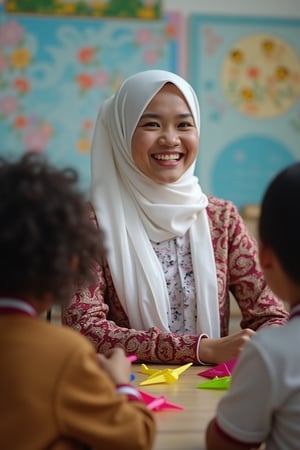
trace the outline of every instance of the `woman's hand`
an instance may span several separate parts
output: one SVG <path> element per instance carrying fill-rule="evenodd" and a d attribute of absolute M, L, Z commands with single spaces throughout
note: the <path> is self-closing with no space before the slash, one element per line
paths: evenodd
<path fill-rule="evenodd" d="M 255 333 L 252 329 L 246 328 L 246 329 L 238 331 L 228 336 L 222 338 L 214 339 L 206 338 L 202 338 L 200 345 L 199 358 L 203 363 L 214 364 L 219 364 L 227 361 L 238 356 L 244 346 L 251 338 Z"/>
<path fill-rule="evenodd" d="M 121 348 L 114 348 L 105 354 L 106 355 L 100 354 L 96 355 L 98 356 L 101 368 L 109 375 L 112 380 L 116 385 L 121 384 L 128 384 L 130 379 L 131 368 L 131 364 L 130 360 L 126 356 L 124 350 Z"/>

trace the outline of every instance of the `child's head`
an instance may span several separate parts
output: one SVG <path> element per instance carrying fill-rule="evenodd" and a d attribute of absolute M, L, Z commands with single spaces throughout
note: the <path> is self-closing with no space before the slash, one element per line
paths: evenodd
<path fill-rule="evenodd" d="M 264 195 L 261 207 L 261 213 L 259 223 L 259 236 L 262 249 L 270 249 L 276 256 L 286 276 L 294 283 L 300 287 L 300 193 L 300 161 L 289 166 L 278 174 L 269 185 Z"/>
<path fill-rule="evenodd" d="M 28 153 L 15 163 L 1 158 L 0 162 L 0 295 L 27 299 L 42 300 L 46 297 L 57 303 L 69 302 L 76 282 L 92 282 L 90 268 L 95 260 L 101 260 L 103 253 L 102 235 L 89 220 L 84 197 L 78 190 L 76 185 L 78 181 L 77 173 L 71 169 L 60 170 L 52 166 L 41 157 Z"/>

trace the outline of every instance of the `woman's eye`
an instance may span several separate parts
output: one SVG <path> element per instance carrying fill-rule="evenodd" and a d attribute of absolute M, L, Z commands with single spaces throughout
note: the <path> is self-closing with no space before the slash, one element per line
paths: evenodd
<path fill-rule="evenodd" d="M 187 122 L 182 122 L 177 126 L 180 128 L 186 128 L 194 126 L 191 124 L 193 123 Z"/>
<path fill-rule="evenodd" d="M 144 123 L 143 126 L 144 127 L 159 127 L 159 124 L 156 122 L 146 122 L 148 123 Z"/>

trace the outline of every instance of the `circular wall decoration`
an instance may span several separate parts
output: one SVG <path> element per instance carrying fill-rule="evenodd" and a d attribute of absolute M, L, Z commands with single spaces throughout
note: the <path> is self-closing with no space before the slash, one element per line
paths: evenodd
<path fill-rule="evenodd" d="M 231 200 L 240 208 L 249 203 L 260 203 L 262 196 L 267 184 L 276 173 L 284 167 L 295 161 L 295 159 L 289 148 L 274 138 L 257 134 L 253 134 L 235 140 L 225 146 L 216 160 L 212 170 L 212 191 L 214 195 Z"/>
<path fill-rule="evenodd" d="M 271 118 L 284 113 L 297 101 L 300 95 L 300 60 L 293 48 L 286 42 L 271 34 L 253 34 L 245 37 L 234 43 L 227 53 L 221 69 L 221 83 L 226 97 L 237 110 L 245 115 L 257 118 Z"/>

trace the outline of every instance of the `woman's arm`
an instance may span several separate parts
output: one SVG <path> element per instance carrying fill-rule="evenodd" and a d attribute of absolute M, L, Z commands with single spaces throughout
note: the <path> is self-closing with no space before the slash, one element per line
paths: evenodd
<path fill-rule="evenodd" d="M 217 273 L 221 332 L 221 339 L 202 339 L 199 356 L 201 361 L 209 364 L 214 363 L 221 363 L 232 358 L 237 357 L 244 346 L 251 338 L 258 328 L 274 325 L 283 325 L 287 322 L 288 314 L 283 303 L 271 291 L 266 284 L 258 260 L 257 242 L 248 230 L 236 207 L 232 203 L 213 197 L 209 198 L 208 214 L 213 242 Z M 241 312 L 241 330 L 229 335 L 230 308 L 229 291 L 233 294 Z"/>
<path fill-rule="evenodd" d="M 98 352 L 104 353 L 118 345 L 124 348 L 126 354 L 133 354 L 137 355 L 138 359 L 146 362 L 150 362 L 178 364 L 189 362 L 197 363 L 197 348 L 199 337 L 198 335 L 186 336 L 175 335 L 167 332 L 161 332 L 158 328 L 154 327 L 144 331 L 135 330 L 129 327 L 128 320 L 120 304 L 116 302 L 116 294 L 112 292 L 113 286 L 110 286 L 109 292 L 107 292 L 107 285 L 102 267 L 98 266 L 94 268 L 98 280 L 97 284 L 86 288 L 79 288 L 75 294 L 71 303 L 62 310 L 62 319 L 63 323 L 76 329 L 93 343 Z M 113 316 L 108 305 L 105 301 L 105 292 L 114 297 Z"/>
<path fill-rule="evenodd" d="M 203 338 L 199 343 L 199 335 L 187 335 L 183 336 L 160 331 L 156 326 L 142 332 L 129 327 L 127 318 L 120 304 L 115 304 L 113 309 L 114 313 L 112 318 L 108 306 L 104 301 L 105 281 L 98 271 L 99 285 L 81 289 L 77 291 L 71 304 L 63 309 L 62 319 L 64 324 L 73 327 L 86 336 L 94 345 L 98 352 L 105 353 L 116 346 L 121 346 L 127 354 L 136 354 L 139 360 L 146 362 L 176 364 L 180 364 L 189 362 L 210 364 L 223 362 L 237 356 L 244 345 L 255 331 L 246 329 L 229 336 L 218 339 Z"/>
<path fill-rule="evenodd" d="M 209 217 L 217 270 L 221 326 L 221 335 L 225 337 L 228 333 L 229 307 L 229 289 L 233 295 L 241 311 L 241 329 L 250 328 L 254 330 L 264 326 L 285 324 L 288 318 L 288 314 L 282 301 L 275 296 L 266 284 L 259 262 L 257 242 L 248 229 L 234 204 L 230 202 L 210 197 L 208 212 Z"/>

